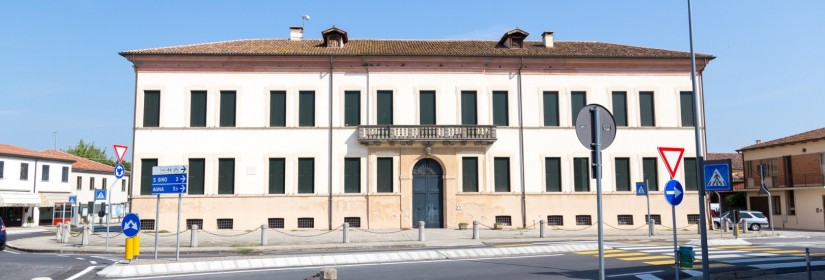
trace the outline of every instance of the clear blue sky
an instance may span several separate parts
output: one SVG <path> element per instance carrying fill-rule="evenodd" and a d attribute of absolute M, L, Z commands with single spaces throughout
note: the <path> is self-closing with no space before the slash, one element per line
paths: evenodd
<path fill-rule="evenodd" d="M 531 33 L 527 40 L 538 40 L 542 31 L 554 31 L 557 40 L 598 41 L 685 51 L 689 50 L 686 1 L 637 0 L 633 1 L 536 1 L 529 2 L 482 1 L 105 1 L 76 0 L 72 1 L 3 1 L 0 5 L 0 142 L 37 150 L 54 148 L 54 131 L 57 136 L 57 147 L 62 150 L 82 139 L 106 148 L 111 156 L 113 143 L 131 145 L 134 75 L 130 63 L 116 53 L 126 50 L 249 38 L 288 38 L 288 27 L 301 24 L 300 15 L 312 15 L 305 28 L 306 37 L 319 38 L 321 31 L 334 24 L 348 31 L 350 38 L 429 39 L 497 39 L 508 30 L 518 27 Z M 769 140 L 825 126 L 825 91 L 821 85 L 825 77 L 825 1 L 735 1 L 697 0 L 693 2 L 695 49 L 718 57 L 707 68 L 705 82 L 709 152 L 730 152 L 753 143 L 755 139 Z"/>

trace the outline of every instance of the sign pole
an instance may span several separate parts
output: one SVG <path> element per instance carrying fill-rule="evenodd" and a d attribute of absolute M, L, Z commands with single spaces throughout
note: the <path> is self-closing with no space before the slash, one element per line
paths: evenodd
<path fill-rule="evenodd" d="M 117 181 L 117 179 L 116 178 L 108 188 L 106 195 L 107 195 L 107 206 L 105 206 L 109 209 L 102 209 L 107 212 L 106 213 L 107 218 L 106 229 L 106 239 L 105 252 L 108 252 L 109 238 L 110 227 L 111 213 L 111 198 L 114 186 Z"/>
<path fill-rule="evenodd" d="M 679 253 L 677 245 L 677 239 L 676 226 L 677 228 L 676 222 L 676 218 L 675 205 L 672 205 L 672 210 L 673 222 L 672 220 L 673 228 L 673 240 L 675 264 L 674 269 L 675 275 L 675 279 L 680 279 L 679 260 Z M 703 263 L 707 261 L 706 259 Z"/>
<path fill-rule="evenodd" d="M 157 194 L 156 211 L 155 227 L 154 244 L 154 259 L 158 259 L 158 238 L 159 218 L 159 210 L 160 194 Z"/>
<path fill-rule="evenodd" d="M 772 197 L 771 193 L 767 188 L 764 178 L 764 164 L 760 164 L 759 166 L 760 170 L 760 177 L 762 182 L 761 183 L 762 190 L 766 192 L 768 196 L 768 200 L 769 212 L 766 216 L 769 217 L 769 223 L 771 228 L 771 232 L 773 236 L 774 235 L 773 218 L 772 201 Z"/>
<path fill-rule="evenodd" d="M 604 242 L 603 232 L 602 201 L 602 186 L 601 178 L 602 180 L 601 167 L 602 162 L 601 153 L 601 133 L 600 108 L 595 106 L 592 110 L 593 119 L 594 143 L 595 148 L 594 152 L 595 164 L 595 171 L 597 194 L 598 236 L 599 258 L 599 276 L 600 280 L 605 280 Z"/>
<path fill-rule="evenodd" d="M 66 223 L 65 218 L 65 203 L 62 203 L 62 212 L 61 210 L 62 216 L 62 223 L 64 224 Z"/>
<path fill-rule="evenodd" d="M 654 229 L 650 212 L 650 207 L 649 190 L 650 192 L 649 184 L 648 180 L 645 180 L 646 193 L 647 207 L 647 213 L 648 231 L 648 235 L 650 238 L 653 234 L 654 236 L 653 227 Z"/>
<path fill-rule="evenodd" d="M 720 237 L 723 236 L 723 232 L 728 229 L 724 229 L 721 227 L 727 227 L 727 226 L 723 221 L 723 202 L 721 198 L 721 195 L 719 191 L 714 192 L 716 193 L 719 203 L 719 212 L 718 210 L 719 223 Z"/>
<path fill-rule="evenodd" d="M 176 232 L 177 230 L 176 243 L 176 261 L 179 261 L 179 257 L 180 239 L 180 228 L 181 208 L 181 203 L 182 195 L 180 192 L 178 195 L 178 202 L 177 221 L 177 225 Z"/>

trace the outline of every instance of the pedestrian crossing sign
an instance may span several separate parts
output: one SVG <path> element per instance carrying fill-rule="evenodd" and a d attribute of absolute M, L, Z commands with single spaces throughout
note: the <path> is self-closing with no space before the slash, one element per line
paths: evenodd
<path fill-rule="evenodd" d="M 730 160 L 724 160 L 722 161 L 706 161 L 703 170 L 705 185 L 705 190 L 710 191 L 731 191 L 731 177 Z"/>
<path fill-rule="evenodd" d="M 646 184 L 642 182 L 637 182 L 636 185 L 636 195 L 639 196 L 645 196 L 648 194 Z"/>
<path fill-rule="evenodd" d="M 95 191 L 95 200 L 106 200 L 106 190 L 98 189 L 96 190 Z"/>

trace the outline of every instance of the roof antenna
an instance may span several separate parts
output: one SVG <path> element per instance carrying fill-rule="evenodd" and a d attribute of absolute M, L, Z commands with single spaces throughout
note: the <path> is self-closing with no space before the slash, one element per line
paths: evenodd
<path fill-rule="evenodd" d="M 308 15 L 303 15 L 302 18 L 302 28 L 304 27 L 305 21 L 306 21 L 310 20 L 310 16 Z"/>

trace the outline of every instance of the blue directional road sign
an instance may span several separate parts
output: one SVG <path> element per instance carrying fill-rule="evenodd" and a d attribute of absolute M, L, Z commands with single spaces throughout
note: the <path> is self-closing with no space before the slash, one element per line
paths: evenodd
<path fill-rule="evenodd" d="M 69 196 L 68 199 L 69 204 L 72 204 L 73 205 L 77 203 L 77 197 L 75 196 Z"/>
<path fill-rule="evenodd" d="M 134 213 L 129 213 L 124 216 L 121 225 L 123 234 L 128 237 L 132 237 L 136 236 L 139 232 L 140 226 L 140 221 L 138 215 Z"/>
<path fill-rule="evenodd" d="M 152 194 L 182 194 L 187 192 L 187 181 L 188 177 L 186 173 L 186 166 L 159 166 L 157 167 L 153 167 L 152 186 Z"/>
<path fill-rule="evenodd" d="M 95 192 L 94 196 L 95 200 L 106 200 L 106 190 L 100 189 L 96 189 Z"/>
<path fill-rule="evenodd" d="M 641 182 L 637 182 L 636 185 L 636 195 L 639 196 L 646 196 L 648 193 L 647 188 L 645 183 Z"/>
<path fill-rule="evenodd" d="M 731 191 L 731 171 L 729 159 L 724 161 L 706 161 L 703 167 L 703 171 L 705 182 L 705 190 L 710 191 Z"/>
<path fill-rule="evenodd" d="M 114 170 L 114 174 L 117 179 L 121 179 L 124 177 L 125 173 L 125 167 L 120 163 L 119 163 L 115 165 Z"/>
<path fill-rule="evenodd" d="M 665 186 L 664 190 L 665 198 L 671 205 L 676 206 L 682 202 L 683 198 L 684 191 L 681 183 L 675 180 L 669 180 Z"/>

